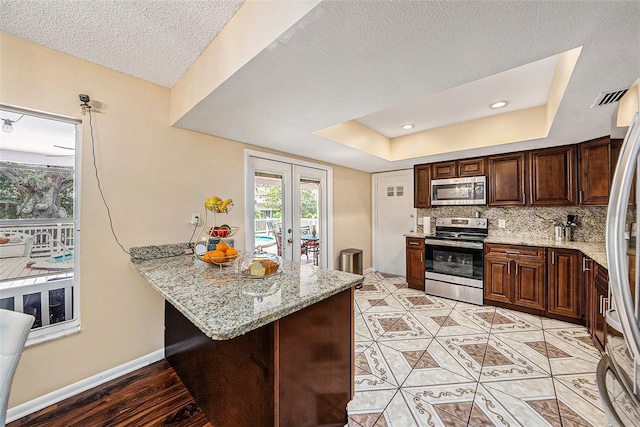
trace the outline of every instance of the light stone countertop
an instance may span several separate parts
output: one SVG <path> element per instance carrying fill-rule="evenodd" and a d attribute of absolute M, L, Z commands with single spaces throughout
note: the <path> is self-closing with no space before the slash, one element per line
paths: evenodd
<path fill-rule="evenodd" d="M 607 261 L 605 247 L 605 242 L 588 242 L 566 241 L 559 242 L 553 239 L 522 237 L 497 237 L 489 236 L 483 242 L 490 243 L 516 245 L 543 247 L 571 249 L 578 250 L 602 266 L 607 268 Z M 407 237 L 424 238 L 428 237 L 422 233 L 410 233 L 404 235 Z"/>
<path fill-rule="evenodd" d="M 228 340 L 270 323 L 357 285 L 363 282 L 363 276 L 290 262 L 282 262 L 283 272 L 268 278 L 258 279 L 238 277 L 236 264 L 229 266 L 222 266 L 206 264 L 196 259 L 191 254 L 149 259 L 132 258 L 132 265 L 161 295 L 212 340 Z M 177 253 L 184 253 L 184 247 L 179 247 Z"/>

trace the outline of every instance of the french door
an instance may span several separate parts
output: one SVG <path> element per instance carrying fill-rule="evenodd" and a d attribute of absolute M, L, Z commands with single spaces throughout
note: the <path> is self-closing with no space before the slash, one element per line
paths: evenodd
<path fill-rule="evenodd" d="M 328 195 L 331 176 L 331 168 L 287 158 L 247 150 L 246 163 L 246 213 L 245 247 L 247 251 L 254 251 L 260 245 L 265 251 L 276 253 L 286 260 L 332 268 L 333 261 L 328 258 L 331 251 L 331 240 Z"/>

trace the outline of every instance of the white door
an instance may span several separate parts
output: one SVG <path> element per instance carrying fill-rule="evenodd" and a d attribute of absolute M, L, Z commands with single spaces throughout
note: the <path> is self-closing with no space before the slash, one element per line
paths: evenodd
<path fill-rule="evenodd" d="M 266 251 L 276 252 L 286 260 L 317 265 L 330 269 L 332 264 L 328 257 L 331 248 L 328 194 L 329 194 L 331 170 L 322 166 L 318 167 L 306 162 L 291 163 L 294 159 L 268 155 L 261 157 L 249 154 L 247 158 L 246 199 L 246 251 L 253 251 L 265 237 L 274 237 L 277 245 L 264 247 Z"/>
<path fill-rule="evenodd" d="M 416 231 L 416 210 L 413 206 L 413 169 L 373 174 L 372 178 L 373 196 L 373 266 L 376 271 L 404 276 L 406 272 L 405 234 Z"/>

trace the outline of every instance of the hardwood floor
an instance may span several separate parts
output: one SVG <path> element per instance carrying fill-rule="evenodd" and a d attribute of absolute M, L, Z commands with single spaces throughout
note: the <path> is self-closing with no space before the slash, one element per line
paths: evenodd
<path fill-rule="evenodd" d="M 214 427 L 200 410 L 180 379 L 166 360 L 162 360 L 144 368 L 79 394 L 8 424 L 7 427 L 35 427 L 40 426 L 55 427 L 88 426 L 92 427 L 105 426 L 159 426 L 194 427 Z"/>

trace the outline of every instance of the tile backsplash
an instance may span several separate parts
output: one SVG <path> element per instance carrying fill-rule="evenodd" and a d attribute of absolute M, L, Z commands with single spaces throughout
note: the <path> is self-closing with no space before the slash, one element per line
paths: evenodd
<path fill-rule="evenodd" d="M 473 217 L 477 210 L 481 216 L 489 219 L 489 235 L 496 237 L 553 238 L 553 224 L 548 220 L 558 220 L 566 224 L 568 214 L 577 215 L 577 227 L 573 227 L 572 241 L 601 242 L 605 240 L 605 227 L 607 207 L 573 207 L 569 206 L 559 207 L 507 207 L 503 208 L 482 206 L 444 206 L 425 209 L 418 209 L 418 217 L 431 217 L 431 229 L 435 230 L 435 217 Z M 505 228 L 498 228 L 498 219 L 505 219 Z M 423 232 L 422 226 L 418 226 L 418 231 Z"/>

